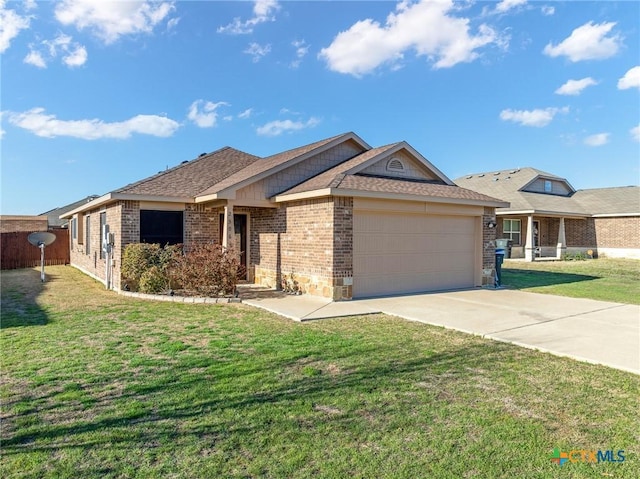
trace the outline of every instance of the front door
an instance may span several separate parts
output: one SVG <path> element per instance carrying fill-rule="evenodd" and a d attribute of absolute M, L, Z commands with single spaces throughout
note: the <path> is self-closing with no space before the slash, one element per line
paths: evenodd
<path fill-rule="evenodd" d="M 238 276 L 238 279 L 247 280 L 247 253 L 248 249 L 247 234 L 247 215 L 234 213 L 235 244 L 240 253 L 240 263 L 243 267 Z M 219 227 L 220 233 L 220 244 L 222 244 L 222 239 L 224 228 L 224 214 L 220 214 L 220 223 Z"/>

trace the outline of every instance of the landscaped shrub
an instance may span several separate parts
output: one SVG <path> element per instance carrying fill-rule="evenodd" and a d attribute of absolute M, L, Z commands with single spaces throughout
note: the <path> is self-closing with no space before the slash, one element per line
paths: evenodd
<path fill-rule="evenodd" d="M 143 293 L 154 294 L 160 293 L 166 290 L 168 285 L 168 279 L 158 266 L 153 266 L 142 274 L 139 281 L 138 290 Z"/>
<path fill-rule="evenodd" d="M 124 251 L 121 270 L 124 281 L 129 290 L 133 291 L 142 290 L 142 285 L 141 283 L 143 275 L 155 267 L 156 271 L 147 274 L 145 281 L 145 288 L 153 284 L 155 289 L 158 288 L 155 292 L 159 292 L 170 288 L 172 279 L 171 272 L 177 258 L 181 256 L 182 252 L 182 245 L 168 245 L 163 248 L 158 244 L 136 243 L 127 245 Z M 163 283 L 161 287 L 157 286 L 161 282 Z"/>
<path fill-rule="evenodd" d="M 176 260 L 173 274 L 184 290 L 204 296 L 230 295 L 235 293 L 238 275 L 241 270 L 239 255 L 231 249 L 225 249 L 217 244 L 193 245 L 186 254 Z"/>

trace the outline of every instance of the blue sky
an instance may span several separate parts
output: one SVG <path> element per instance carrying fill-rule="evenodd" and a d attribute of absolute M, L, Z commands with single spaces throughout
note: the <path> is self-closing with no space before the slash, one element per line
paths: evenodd
<path fill-rule="evenodd" d="M 406 140 L 452 179 L 473 172 L 532 166 L 567 178 L 576 189 L 639 184 L 640 140 L 640 2 L 445 1 L 263 1 L 115 2 L 76 0 L 46 2 L 0 0 L 2 214 L 37 214 L 93 194 L 101 194 L 226 145 L 263 156 L 352 130 L 373 146 Z"/>

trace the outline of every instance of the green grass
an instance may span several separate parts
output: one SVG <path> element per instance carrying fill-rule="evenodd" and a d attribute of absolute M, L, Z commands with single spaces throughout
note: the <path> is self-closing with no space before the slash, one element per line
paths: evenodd
<path fill-rule="evenodd" d="M 49 267 L 50 281 L 40 285 L 37 270 L 2 272 L 1 398 L 2 406 L 0 478 L 454 478 L 568 478 L 637 477 L 640 422 L 638 415 L 640 376 L 557 357 L 448 330 L 379 315 L 299 324 L 243 305 L 207 305 L 146 302 L 118 296 L 70 267 Z M 550 460 L 553 449 L 625 449 L 625 463 L 554 465 Z"/>
<path fill-rule="evenodd" d="M 503 267 L 503 274 L 502 283 L 507 287 L 534 292 L 633 304 L 640 304 L 640 260 L 600 258 L 602 259 L 578 261 L 537 262 L 506 261 Z"/>

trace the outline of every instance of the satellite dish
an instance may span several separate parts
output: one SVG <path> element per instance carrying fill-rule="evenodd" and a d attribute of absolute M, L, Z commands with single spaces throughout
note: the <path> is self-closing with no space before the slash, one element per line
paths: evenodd
<path fill-rule="evenodd" d="M 28 240 L 33 246 L 40 247 L 41 245 L 48 246 L 53 243 L 56 239 L 56 235 L 52 233 L 48 232 L 35 232 L 28 235 Z"/>
<path fill-rule="evenodd" d="M 45 247 L 53 243 L 56 239 L 56 235 L 52 233 L 48 232 L 35 232 L 28 235 L 28 240 L 32 245 L 40 248 L 41 252 L 41 281 L 44 282 L 45 280 L 44 263 L 44 251 Z"/>

